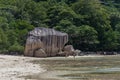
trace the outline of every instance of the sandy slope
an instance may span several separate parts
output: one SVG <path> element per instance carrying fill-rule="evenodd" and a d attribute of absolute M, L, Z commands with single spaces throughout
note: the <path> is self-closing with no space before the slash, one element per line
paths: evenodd
<path fill-rule="evenodd" d="M 23 78 L 21 78 L 21 76 L 32 75 L 37 73 L 41 73 L 45 71 L 45 70 L 40 67 L 39 65 L 31 63 L 28 61 L 39 59 L 37 58 L 31 58 L 25 57 L 15 56 L 1 55 L 0 56 L 0 80 L 26 80 Z"/>

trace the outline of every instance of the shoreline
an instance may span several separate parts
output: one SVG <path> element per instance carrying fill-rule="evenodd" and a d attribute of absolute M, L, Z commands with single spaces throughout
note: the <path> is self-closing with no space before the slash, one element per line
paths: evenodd
<path fill-rule="evenodd" d="M 6 55 L 0 55 L 0 78 L 3 80 L 26 80 L 25 77 L 31 75 L 36 75 L 40 76 L 37 74 L 43 74 L 41 75 L 42 77 L 40 78 L 44 77 L 45 74 L 46 76 L 50 77 L 49 74 L 50 73 L 48 69 L 47 69 L 42 66 L 46 64 L 39 64 L 39 63 L 37 64 L 32 62 L 32 61 L 49 60 L 64 60 L 62 59 L 67 60 L 74 60 L 73 56 L 70 56 L 66 58 L 67 57 L 52 57 L 42 58 L 28 57 L 22 56 Z M 82 56 L 76 56 L 75 58 L 76 60 L 81 58 L 82 59 L 89 58 L 87 57 L 91 58 L 93 58 L 97 57 L 95 58 L 107 57 L 120 56 L 120 55 L 84 55 Z M 58 77 L 54 75 L 54 76 L 54 77 L 58 78 L 60 77 Z M 33 79 L 26 79 L 29 80 L 35 80 Z M 52 78 L 53 76 L 51 73 Z M 62 78 L 61 80 L 63 80 Z M 54 71 L 53 73 L 54 74 Z"/>

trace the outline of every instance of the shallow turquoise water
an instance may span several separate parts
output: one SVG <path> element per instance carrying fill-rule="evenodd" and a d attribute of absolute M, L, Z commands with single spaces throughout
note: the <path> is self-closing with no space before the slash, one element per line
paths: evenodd
<path fill-rule="evenodd" d="M 68 80 L 66 79 L 71 80 L 120 80 L 120 56 L 105 56 L 101 57 L 79 57 L 74 60 L 73 58 L 49 58 L 43 59 L 39 61 L 34 61 L 34 63 L 43 65 L 42 67 L 46 68 L 49 71 L 46 73 L 44 73 L 44 75 L 55 76 L 61 77 L 63 79 L 52 78 L 52 79 L 48 77 L 49 78 L 43 79 L 46 80 Z M 37 77 L 37 80 L 40 80 L 41 78 L 42 77 Z M 38 74 L 38 76 L 41 75 L 43 74 Z M 52 75 L 51 73 L 52 71 Z M 36 78 L 35 76 L 34 78 Z"/>

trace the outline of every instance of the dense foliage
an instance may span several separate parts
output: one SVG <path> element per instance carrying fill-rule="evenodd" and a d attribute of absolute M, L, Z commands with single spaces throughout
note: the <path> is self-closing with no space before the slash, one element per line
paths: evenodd
<path fill-rule="evenodd" d="M 68 44 L 70 44 L 74 45 L 74 47 L 84 51 L 102 51 L 100 50 L 109 51 L 119 51 L 120 49 L 120 0 L 0 0 L 0 51 L 1 53 L 6 52 L 13 52 L 11 51 L 23 52 L 25 44 L 26 36 L 29 31 L 36 27 L 44 27 L 53 28 L 68 33 L 70 38 Z"/>

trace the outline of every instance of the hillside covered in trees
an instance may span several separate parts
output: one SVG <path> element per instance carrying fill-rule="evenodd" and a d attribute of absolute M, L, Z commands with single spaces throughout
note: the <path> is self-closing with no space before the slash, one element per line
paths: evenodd
<path fill-rule="evenodd" d="M 27 33 L 36 27 L 44 27 L 53 28 L 60 31 L 65 32 L 69 34 L 69 40 L 68 44 L 72 44 L 74 47 L 83 51 L 102 51 L 100 50 L 109 51 L 120 51 L 120 0 L 0 0 L 0 53 L 3 53 L 16 51 L 22 53 L 24 50 L 24 46 L 26 42 L 26 37 Z"/>

